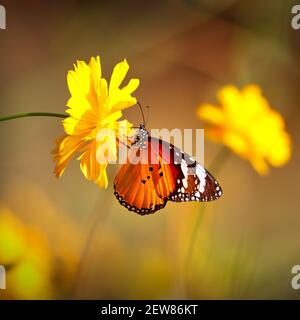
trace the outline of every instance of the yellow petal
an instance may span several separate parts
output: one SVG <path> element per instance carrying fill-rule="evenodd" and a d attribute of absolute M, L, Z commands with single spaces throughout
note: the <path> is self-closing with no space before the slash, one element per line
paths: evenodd
<path fill-rule="evenodd" d="M 89 180 L 93 181 L 99 185 L 97 186 L 100 186 L 106 188 L 108 183 L 106 173 L 104 173 L 107 166 L 107 164 L 99 164 L 99 163 L 96 156 L 97 154 L 97 148 L 99 147 L 99 143 L 96 141 L 92 141 L 88 146 L 83 154 L 79 157 L 81 170 L 86 178 Z"/>
<path fill-rule="evenodd" d="M 80 96 L 73 96 L 68 100 L 67 105 L 70 108 L 65 111 L 69 114 L 69 115 L 75 119 L 79 119 L 88 111 L 92 112 L 92 107 L 90 103 L 86 97 Z"/>
<path fill-rule="evenodd" d="M 119 88 L 127 73 L 129 69 L 129 66 L 126 60 L 127 59 L 123 59 L 125 60 L 117 64 L 114 68 L 111 78 L 109 88 L 109 93 L 110 95 L 114 93 L 115 90 L 119 89 Z"/>
<path fill-rule="evenodd" d="M 218 107 L 208 104 L 201 104 L 197 109 L 197 114 L 200 119 L 208 122 L 215 125 L 220 125 L 224 124 L 225 119 L 223 111 Z"/>
<path fill-rule="evenodd" d="M 249 145 L 247 141 L 247 140 L 237 133 L 229 131 L 226 131 L 224 134 L 223 140 L 225 145 L 226 145 L 230 148 L 235 152 L 240 155 L 245 155 L 248 153 L 249 149 Z"/>
<path fill-rule="evenodd" d="M 96 160 L 96 142 L 93 140 L 87 145 L 85 150 L 78 159 L 80 159 L 81 160 L 80 165 L 81 170 L 85 177 L 89 180 L 97 180 L 100 174 L 100 167 Z"/>
<path fill-rule="evenodd" d="M 75 136 L 80 135 L 80 136 L 84 135 L 88 136 L 90 133 L 95 127 L 95 126 L 90 123 L 91 122 L 84 118 L 78 120 L 71 117 L 69 117 L 63 120 L 63 124 L 65 132 L 69 135 Z"/>
<path fill-rule="evenodd" d="M 131 79 L 128 84 L 121 89 L 123 92 L 129 95 L 133 93 L 138 87 L 140 83 L 139 79 Z"/>
<path fill-rule="evenodd" d="M 103 113 L 108 109 L 107 105 L 108 89 L 107 81 L 106 80 L 102 78 L 100 81 L 100 95 L 97 96 L 98 105 L 100 110 L 99 109 L 100 113 L 99 116 L 102 117 L 102 113 Z"/>
<path fill-rule="evenodd" d="M 102 124 L 104 126 L 109 127 L 122 117 L 122 112 L 120 111 L 116 111 L 118 112 L 114 112 L 108 116 L 103 119 Z"/>
<path fill-rule="evenodd" d="M 240 108 L 242 104 L 241 103 L 241 95 L 237 88 L 231 85 L 229 85 L 220 89 L 217 94 L 219 100 L 221 104 L 225 111 L 236 116 L 237 116 Z"/>
<path fill-rule="evenodd" d="M 109 95 L 107 103 L 107 108 L 112 112 L 118 111 L 132 106 L 137 102 L 135 98 L 130 95 L 135 91 L 139 84 L 139 79 L 131 79 L 127 85 L 121 89 L 119 88 L 127 73 L 129 68 L 129 66 L 126 60 L 124 61 L 118 64 L 114 69 L 111 79 L 109 89 Z"/>
<path fill-rule="evenodd" d="M 101 164 L 105 164 L 115 162 L 117 158 L 117 150 L 116 133 L 115 129 L 111 128 L 104 128 L 106 129 L 99 130 L 96 138 L 97 142 L 96 157 L 98 163 Z"/>
<path fill-rule="evenodd" d="M 104 169 L 103 168 L 102 173 L 100 177 L 97 182 L 97 185 L 101 188 L 107 188 L 108 184 L 108 180 L 107 176 L 106 169 Z"/>
<path fill-rule="evenodd" d="M 100 94 L 100 89 L 101 71 L 101 67 L 100 58 L 98 55 L 96 58 L 92 57 L 89 63 L 90 71 L 91 69 L 90 73 L 91 89 L 93 89 L 95 94 Z"/>
<path fill-rule="evenodd" d="M 269 168 L 266 162 L 262 157 L 256 156 L 250 156 L 249 159 L 254 169 L 261 175 L 265 175 L 269 173 Z"/>
<path fill-rule="evenodd" d="M 69 163 L 73 156 L 78 150 L 84 146 L 85 142 L 79 137 L 65 136 L 58 139 L 57 143 L 58 143 L 55 151 L 54 152 L 54 160 L 56 164 L 54 171 L 55 175 L 59 178 L 63 173 L 66 167 Z"/>
<path fill-rule="evenodd" d="M 108 109 L 111 111 L 109 112 L 114 112 L 128 108 L 136 104 L 137 102 L 136 98 L 133 97 L 125 92 L 119 90 L 115 92 L 114 95 L 109 97 L 108 102 Z"/>
<path fill-rule="evenodd" d="M 84 96 L 89 92 L 90 88 L 90 69 L 87 64 L 83 61 L 78 61 L 74 71 L 69 71 L 68 73 L 67 80 L 69 89 L 72 96 Z"/>

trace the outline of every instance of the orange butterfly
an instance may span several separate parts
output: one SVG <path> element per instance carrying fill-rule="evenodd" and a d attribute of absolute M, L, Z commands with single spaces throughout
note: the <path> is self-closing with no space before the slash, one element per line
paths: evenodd
<path fill-rule="evenodd" d="M 114 183 L 115 195 L 119 202 L 129 210 L 142 215 L 153 213 L 165 206 L 168 200 L 176 202 L 193 201 L 209 201 L 218 199 L 222 194 L 222 190 L 219 184 L 210 173 L 188 155 L 177 148 L 175 146 L 164 141 L 150 136 L 144 125 L 140 125 L 135 140 L 131 145 L 128 152 L 128 162 L 122 166 L 115 179 Z M 146 161 L 137 161 L 140 159 L 148 160 Z"/>

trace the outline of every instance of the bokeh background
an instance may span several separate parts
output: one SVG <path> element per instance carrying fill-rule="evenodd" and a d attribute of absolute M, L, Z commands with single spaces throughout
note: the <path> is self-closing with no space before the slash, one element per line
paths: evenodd
<path fill-rule="evenodd" d="M 54 166 L 50 152 L 54 147 L 54 141 L 62 132 L 60 118 L 32 118 L 20 119 L 0 123 L 0 178 L 0 263 L 8 266 L 7 290 L 0 291 L 0 298 L 100 299 L 104 298 L 127 299 L 191 298 L 198 299 L 300 298 L 300 292 L 291 288 L 291 266 L 300 264 L 299 161 L 300 41 L 300 32 L 291 28 L 291 8 L 295 2 L 286 0 L 250 1 L 225 0 L 125 1 L 0 1 L 7 9 L 7 31 L 0 30 L 0 116 L 21 112 L 38 111 L 63 113 L 69 95 L 66 83 L 66 73 L 77 59 L 88 61 L 91 56 L 101 55 L 105 77 L 109 77 L 113 66 L 124 58 L 128 59 L 130 67 L 129 77 L 140 77 L 141 84 L 135 96 L 145 105 L 150 105 L 148 128 L 203 128 L 203 123 L 196 117 L 196 107 L 203 102 L 216 103 L 216 91 L 222 86 L 229 83 L 240 87 L 249 83 L 258 84 L 273 107 L 283 115 L 293 141 L 293 155 L 288 164 L 280 169 L 273 169 L 267 177 L 260 177 L 248 163 L 232 155 L 217 175 L 225 193 L 218 202 L 206 204 L 207 209 L 201 220 L 193 253 L 186 263 L 186 258 L 192 231 L 201 203 L 170 203 L 162 210 L 153 215 L 142 217 L 128 211 L 119 205 L 113 194 L 113 180 L 119 167 L 111 166 L 109 170 L 109 189 L 101 190 L 83 177 L 77 161 L 73 161 L 59 181 L 52 173 Z M 205 163 L 208 167 L 221 146 L 205 141 Z M 135 124 L 140 124 L 141 116 L 137 108 L 132 108 L 124 114 Z"/>

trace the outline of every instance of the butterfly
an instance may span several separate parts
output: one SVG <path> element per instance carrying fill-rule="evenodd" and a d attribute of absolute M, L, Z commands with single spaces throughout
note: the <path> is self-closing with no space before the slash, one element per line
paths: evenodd
<path fill-rule="evenodd" d="M 114 193 L 120 204 L 128 209 L 142 215 L 150 214 L 165 207 L 168 201 L 178 202 L 195 201 L 205 202 L 218 199 L 222 194 L 222 190 L 219 184 L 212 175 L 190 156 L 168 142 L 150 136 L 150 135 L 143 124 L 138 128 L 134 142 L 129 146 L 128 158 L 132 160 L 122 165 L 114 181 Z M 147 161 L 134 161 L 139 158 Z"/>

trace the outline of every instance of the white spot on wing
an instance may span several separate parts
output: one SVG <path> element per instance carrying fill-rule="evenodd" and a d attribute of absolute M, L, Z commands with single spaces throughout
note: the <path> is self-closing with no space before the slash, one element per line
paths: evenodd
<path fill-rule="evenodd" d="M 205 190 L 205 188 L 203 184 L 201 182 L 198 187 L 199 190 L 202 194 Z"/>
<path fill-rule="evenodd" d="M 202 188 L 203 190 L 206 184 L 206 178 L 207 174 L 205 170 L 201 165 L 197 164 L 196 169 L 196 174 L 198 177 L 200 181 L 200 190 L 202 193 L 204 190 L 202 191 Z"/>

